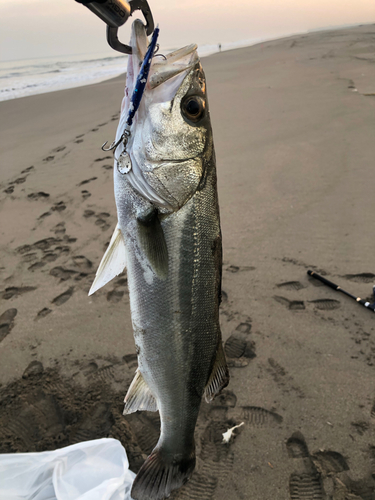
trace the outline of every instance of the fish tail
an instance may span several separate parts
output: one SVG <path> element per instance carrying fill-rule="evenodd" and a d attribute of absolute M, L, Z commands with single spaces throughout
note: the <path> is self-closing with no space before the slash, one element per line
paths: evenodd
<path fill-rule="evenodd" d="M 195 467 L 196 460 L 194 446 L 192 452 L 184 454 L 174 454 L 165 452 L 162 448 L 156 447 L 151 454 L 146 460 L 139 471 L 133 483 L 131 493 L 131 497 L 136 500 L 161 500 L 169 497 L 172 491 L 179 488 L 188 481 Z"/>

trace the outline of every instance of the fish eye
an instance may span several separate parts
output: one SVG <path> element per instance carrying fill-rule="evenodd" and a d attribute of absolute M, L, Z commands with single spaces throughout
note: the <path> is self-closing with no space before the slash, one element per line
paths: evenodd
<path fill-rule="evenodd" d="M 182 104 L 182 113 L 187 119 L 191 121 L 196 122 L 200 120 L 204 114 L 205 110 L 205 101 L 201 97 L 197 96 L 192 96 L 185 100 Z"/>

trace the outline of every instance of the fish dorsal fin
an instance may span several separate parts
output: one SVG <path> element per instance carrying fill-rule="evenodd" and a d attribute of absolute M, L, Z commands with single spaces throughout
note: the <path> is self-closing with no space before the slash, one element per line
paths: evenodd
<path fill-rule="evenodd" d="M 101 261 L 97 271 L 95 279 L 91 287 L 88 295 L 92 295 L 96 291 L 102 287 L 118 275 L 123 272 L 126 266 L 126 251 L 124 239 L 118 224 L 117 224 L 108 247 Z"/>
<path fill-rule="evenodd" d="M 123 414 L 129 414 L 139 410 L 156 411 L 158 410 L 156 399 L 154 398 L 139 369 L 137 369 L 136 374 L 129 388 L 124 401 L 125 402 L 125 406 Z"/>
<path fill-rule="evenodd" d="M 221 391 L 223 389 L 228 385 L 229 381 L 229 371 L 227 365 L 223 348 L 221 341 L 219 343 L 213 368 L 207 384 L 205 388 L 204 394 L 206 402 L 210 403 Z"/>
<path fill-rule="evenodd" d="M 138 226 L 138 237 L 140 246 L 155 273 L 159 278 L 164 280 L 167 276 L 168 272 L 168 251 L 162 227 L 158 215 L 157 209 L 153 209 L 148 213 L 137 218 Z"/>

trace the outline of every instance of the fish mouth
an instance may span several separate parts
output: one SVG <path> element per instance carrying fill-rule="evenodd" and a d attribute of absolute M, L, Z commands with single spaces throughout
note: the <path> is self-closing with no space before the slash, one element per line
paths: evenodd
<path fill-rule="evenodd" d="M 153 89 L 164 83 L 170 79 L 194 67 L 199 60 L 197 52 L 197 44 L 191 44 L 182 48 L 172 52 L 163 57 L 166 59 L 156 60 L 155 59 L 151 67 L 151 73 L 149 79 L 148 85 L 150 89 Z"/>
<path fill-rule="evenodd" d="M 152 90 L 158 87 L 172 78 L 194 67 L 199 60 L 196 44 L 190 44 L 166 55 L 156 54 L 152 60 L 147 86 L 148 89 Z M 133 53 L 137 59 L 139 64 L 141 64 L 147 51 L 148 43 L 145 27 L 140 20 L 135 20 L 133 24 L 133 32 L 134 40 L 132 44 L 133 48 Z"/>

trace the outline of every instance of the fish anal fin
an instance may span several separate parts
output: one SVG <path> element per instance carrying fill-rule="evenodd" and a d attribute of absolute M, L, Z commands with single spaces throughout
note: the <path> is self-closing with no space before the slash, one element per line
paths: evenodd
<path fill-rule="evenodd" d="M 206 402 L 210 403 L 229 383 L 229 372 L 224 353 L 223 346 L 220 340 L 218 347 L 215 360 L 211 374 L 205 388 L 204 395 Z"/>
<path fill-rule="evenodd" d="M 140 246 L 152 268 L 156 275 L 161 279 L 166 279 L 168 272 L 168 251 L 163 230 L 159 219 L 157 210 L 153 208 L 153 210 L 144 215 L 137 218 L 138 226 L 138 236 Z"/>
<path fill-rule="evenodd" d="M 101 261 L 97 270 L 95 279 L 91 287 L 88 295 L 91 295 L 110 281 L 115 277 L 123 272 L 126 266 L 126 250 L 123 236 L 118 224 L 117 224 L 109 245 Z"/>
<path fill-rule="evenodd" d="M 137 368 L 136 374 L 129 388 L 124 401 L 125 402 L 125 406 L 123 414 L 129 414 L 139 410 L 150 411 L 157 411 L 158 409 L 156 400 L 152 394 L 141 373 Z"/>

